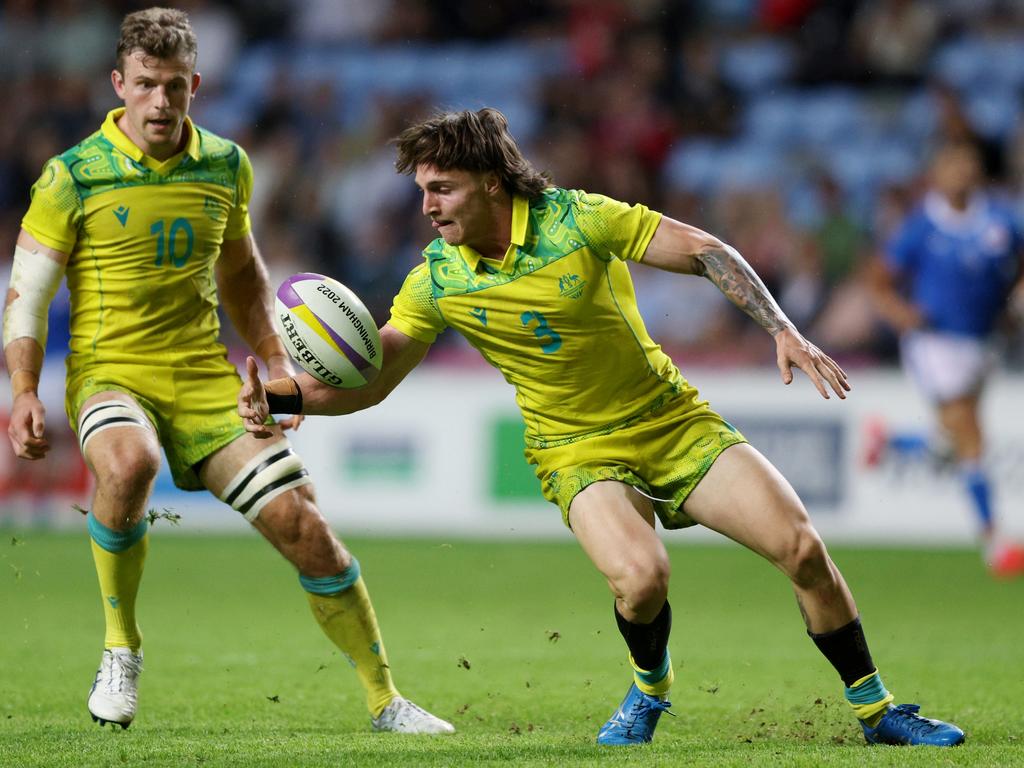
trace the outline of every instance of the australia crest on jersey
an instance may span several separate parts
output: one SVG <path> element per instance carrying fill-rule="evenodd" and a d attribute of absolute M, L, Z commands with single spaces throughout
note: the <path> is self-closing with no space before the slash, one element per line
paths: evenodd
<path fill-rule="evenodd" d="M 567 273 L 560 277 L 558 283 L 559 292 L 561 296 L 574 299 L 579 299 L 582 295 L 586 282 L 579 275 L 571 273 Z"/>

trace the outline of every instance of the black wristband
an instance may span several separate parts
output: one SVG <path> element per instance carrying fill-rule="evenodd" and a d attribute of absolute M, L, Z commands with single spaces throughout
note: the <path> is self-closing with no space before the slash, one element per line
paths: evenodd
<path fill-rule="evenodd" d="M 291 381 L 294 388 L 294 393 L 286 394 L 281 394 L 269 391 L 266 392 L 266 397 L 270 413 L 301 414 L 302 410 L 302 395 L 301 390 L 292 376 Z"/>

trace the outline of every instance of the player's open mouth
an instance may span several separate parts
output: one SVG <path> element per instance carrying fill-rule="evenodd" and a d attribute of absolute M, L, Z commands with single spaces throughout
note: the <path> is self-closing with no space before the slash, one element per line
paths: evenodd
<path fill-rule="evenodd" d="M 172 121 L 169 119 L 152 119 L 148 121 L 150 125 L 158 129 L 164 129 L 168 128 L 172 125 Z"/>
<path fill-rule="evenodd" d="M 444 221 L 440 220 L 433 220 L 432 225 L 434 228 L 439 230 L 446 226 L 448 226 L 453 222 L 445 220 Z"/>

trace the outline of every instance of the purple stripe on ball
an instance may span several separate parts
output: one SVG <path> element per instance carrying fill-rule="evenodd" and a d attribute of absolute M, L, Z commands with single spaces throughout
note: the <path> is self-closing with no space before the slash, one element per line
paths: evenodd
<path fill-rule="evenodd" d="M 282 283 L 277 292 L 277 298 L 281 300 L 290 310 L 303 304 L 303 300 L 297 293 L 294 288 L 294 284 L 309 280 L 315 280 L 320 281 L 325 279 L 323 275 L 312 273 L 301 273 L 292 276 Z"/>
<path fill-rule="evenodd" d="M 310 309 L 311 314 L 320 322 L 321 326 L 358 371 L 361 373 L 374 365 L 350 345 L 332 328 L 318 315 Z"/>

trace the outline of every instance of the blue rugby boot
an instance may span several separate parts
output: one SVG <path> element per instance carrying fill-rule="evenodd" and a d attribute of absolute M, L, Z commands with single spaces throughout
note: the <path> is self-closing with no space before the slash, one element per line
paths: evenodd
<path fill-rule="evenodd" d="M 652 741 L 655 729 L 662 712 L 667 712 L 672 703 L 660 698 L 643 693 L 634 682 L 620 706 L 608 721 L 600 729 L 597 739 L 597 744 L 608 745 L 626 745 L 646 743 Z M 667 713 L 674 716 L 672 712 Z"/>
<path fill-rule="evenodd" d="M 903 704 L 889 707 L 874 728 L 868 726 L 864 721 L 860 721 L 868 744 L 905 745 L 924 745 L 945 747 L 960 745 L 966 740 L 963 731 L 955 725 L 938 720 L 925 718 L 917 714 L 920 707 L 915 704 Z"/>

